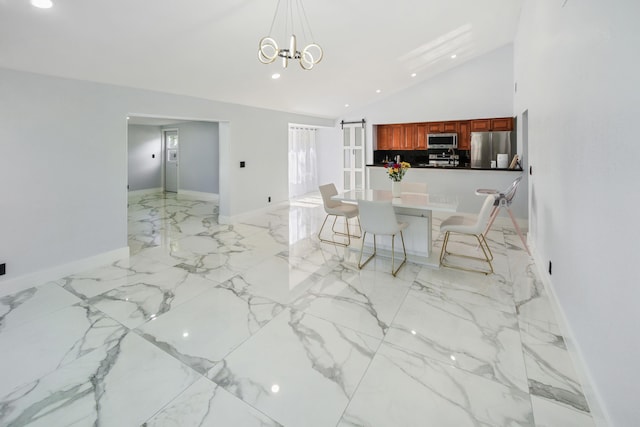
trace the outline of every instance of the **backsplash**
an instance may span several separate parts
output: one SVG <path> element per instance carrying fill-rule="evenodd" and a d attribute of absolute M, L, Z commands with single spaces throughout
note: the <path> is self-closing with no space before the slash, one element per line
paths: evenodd
<path fill-rule="evenodd" d="M 373 153 L 373 158 L 374 164 L 378 165 L 383 164 L 385 160 L 392 161 L 396 155 L 400 155 L 401 161 L 408 162 L 413 165 L 428 163 L 428 158 L 429 150 L 375 150 Z M 469 151 L 463 150 L 456 150 L 456 154 L 459 154 L 461 163 L 463 164 L 469 161 Z"/>

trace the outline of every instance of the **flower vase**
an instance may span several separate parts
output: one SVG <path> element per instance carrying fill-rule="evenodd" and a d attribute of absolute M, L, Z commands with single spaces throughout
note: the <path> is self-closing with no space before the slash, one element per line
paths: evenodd
<path fill-rule="evenodd" d="M 399 181 L 393 181 L 391 182 L 392 186 L 392 195 L 394 198 L 398 198 L 401 197 L 401 182 Z"/>

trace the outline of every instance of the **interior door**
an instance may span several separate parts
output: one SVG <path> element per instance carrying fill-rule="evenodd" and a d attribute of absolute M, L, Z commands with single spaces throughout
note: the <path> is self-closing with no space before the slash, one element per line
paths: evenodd
<path fill-rule="evenodd" d="M 365 145 L 365 132 L 364 123 L 359 122 L 349 124 L 344 122 L 343 127 L 343 186 L 344 190 L 361 190 L 365 188 L 365 155 L 364 151 Z"/>
<path fill-rule="evenodd" d="M 178 175 L 179 161 L 178 153 L 179 143 L 177 130 L 164 130 L 164 137 L 165 153 L 164 157 L 165 161 L 164 174 L 165 179 L 164 182 L 164 188 L 165 192 L 178 192 Z"/>

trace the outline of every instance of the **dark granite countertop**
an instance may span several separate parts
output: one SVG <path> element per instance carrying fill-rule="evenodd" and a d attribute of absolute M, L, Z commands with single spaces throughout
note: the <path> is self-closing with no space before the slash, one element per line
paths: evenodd
<path fill-rule="evenodd" d="M 506 169 L 490 168 L 473 168 L 466 166 L 460 166 L 438 165 L 411 165 L 411 169 L 435 169 L 442 170 L 440 169 L 451 170 L 476 170 L 499 171 L 522 172 L 522 169 L 512 169 L 504 168 Z M 368 164 L 367 167 L 379 167 L 384 168 L 384 164 Z"/>

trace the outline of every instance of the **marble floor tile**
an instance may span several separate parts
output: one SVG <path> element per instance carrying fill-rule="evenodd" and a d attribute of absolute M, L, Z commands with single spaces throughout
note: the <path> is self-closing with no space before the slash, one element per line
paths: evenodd
<path fill-rule="evenodd" d="M 489 306 L 475 304 L 448 294 L 437 287 L 424 286 L 415 282 L 395 318 L 386 336 L 385 341 L 416 352 L 445 363 L 451 364 L 473 373 L 524 391 L 528 390 L 527 380 L 517 319 L 514 314 L 498 310 Z"/>
<path fill-rule="evenodd" d="M 242 427 L 278 427 L 282 425 L 277 423 L 214 383 L 205 378 L 201 378 L 188 388 L 151 419 L 142 425 L 146 427 L 229 427 L 233 426 Z"/>
<path fill-rule="evenodd" d="M 531 323 L 521 322 L 520 326 L 529 386 L 529 391 L 532 395 L 544 398 L 585 413 L 589 413 L 589 406 L 583 393 L 569 353 L 566 347 L 563 337 Z"/>
<path fill-rule="evenodd" d="M 130 257 L 106 266 L 82 272 L 17 293 L 0 295 L 0 426 L 284 426 L 288 427 L 407 426 L 594 426 L 593 421 L 552 307 L 552 300 L 508 218 L 499 217 L 486 238 L 494 254 L 495 275 L 484 275 L 446 268 L 436 269 L 409 262 L 393 278 L 390 258 L 378 256 L 362 269 L 357 268 L 361 239 L 354 238 L 349 248 L 320 242 L 317 235 L 326 214 L 319 193 L 310 194 L 228 224 L 219 224 L 217 203 L 189 195 L 156 192 L 129 196 L 128 215 Z M 437 229 L 447 214 L 433 213 L 434 249 L 438 254 L 444 237 Z M 454 236 L 452 246 L 477 254 L 476 244 Z"/>
<path fill-rule="evenodd" d="M 61 309 L 46 316 L 40 317 L 33 321 L 0 333 L 0 352 L 2 359 L 0 366 L 0 395 L 6 394 L 18 387 L 38 379 L 53 371 L 71 363 L 96 349 L 104 347 L 108 350 L 115 346 L 127 331 L 125 327 L 93 307 L 81 302 Z"/>
<path fill-rule="evenodd" d="M 158 411 L 167 403 L 199 378 L 197 373 L 133 333 L 129 333 L 120 337 L 111 348 L 101 347 L 39 379 L 15 390 L 11 393 L 0 397 L 0 425 L 60 426 L 75 425 L 81 426 L 96 425 L 118 427 L 140 425 Z"/>
<path fill-rule="evenodd" d="M 448 269 L 437 269 L 423 268 L 416 277 L 416 282 L 423 286 L 436 287 L 448 295 L 454 300 L 461 300 L 472 304 L 483 305 L 507 312 L 512 313 L 516 312 L 514 301 L 512 284 L 504 281 L 502 277 L 495 275 L 489 276 L 460 270 Z"/>
<path fill-rule="evenodd" d="M 367 271 L 361 272 L 339 265 L 329 274 L 320 279 L 319 283 L 310 288 L 306 293 L 292 304 L 294 308 L 377 338 L 382 338 L 389 328 L 393 319 L 408 293 L 411 283 L 391 276 Z"/>
<path fill-rule="evenodd" d="M 189 264 L 194 262 L 198 259 L 200 255 L 183 249 L 179 243 L 179 240 L 171 240 L 160 245 L 150 246 L 144 246 L 138 253 L 138 255 L 169 266 L 174 266 L 178 264 L 185 263 Z"/>
<path fill-rule="evenodd" d="M 282 304 L 289 304 L 304 294 L 315 284 L 319 282 L 322 276 L 316 272 L 323 268 L 311 263 L 300 263 L 292 265 L 288 260 L 277 256 L 270 256 L 269 258 L 262 261 L 249 268 L 240 274 L 243 280 L 243 287 L 253 294 L 261 296 L 278 302 Z"/>
<path fill-rule="evenodd" d="M 449 365 L 440 363 L 422 355 L 383 343 L 340 421 L 338 427 L 357 426 L 385 426 L 421 427 L 426 425 L 441 426 L 533 426 L 533 416 L 529 395 L 521 390 L 508 387 Z"/>
<path fill-rule="evenodd" d="M 51 282 L 40 286 L 27 289 L 15 294 L 0 297 L 0 332 L 49 314 L 62 308 L 75 304 L 81 300 L 78 297 L 63 289 L 55 283 Z"/>
<path fill-rule="evenodd" d="M 194 275 L 180 268 L 169 267 L 159 273 L 146 276 L 139 281 L 121 286 L 89 299 L 89 303 L 129 328 L 134 328 L 169 311 L 173 308 L 220 284 Z"/>
<path fill-rule="evenodd" d="M 382 256 L 376 256 L 360 270 L 358 266 L 361 245 L 359 239 L 352 239 L 352 246 L 348 248 L 344 251 L 344 257 L 342 264 L 346 267 L 358 271 L 387 275 L 387 276 L 392 277 L 391 273 L 392 261 L 390 257 Z M 422 266 L 408 262 L 401 267 L 396 276 L 399 279 L 407 281 L 413 281 L 422 268 Z M 396 258 L 394 268 L 397 268 L 401 261 L 401 259 Z M 367 255 L 367 250 L 365 246 L 364 260 Z M 329 247 L 334 245 L 325 245 Z"/>
<path fill-rule="evenodd" d="M 140 282 L 164 269 L 169 267 L 161 263 L 145 261 L 136 255 L 137 262 L 130 263 L 126 260 L 116 262 L 110 265 L 66 277 L 55 282 L 71 293 L 83 299 L 87 299 L 124 285 Z"/>
<path fill-rule="evenodd" d="M 336 424 L 369 364 L 379 344 L 378 340 L 301 312 L 286 310 L 220 363 L 212 368 L 208 375 L 213 381 L 278 422 L 287 426 L 331 426 Z M 269 347 L 268 353 L 260 350 Z"/>
<path fill-rule="evenodd" d="M 563 405 L 558 404 L 536 396 L 532 396 L 531 398 L 535 422 L 535 427 L 595 427 L 595 423 L 590 415 L 583 412 L 574 410 Z"/>
<path fill-rule="evenodd" d="M 240 286 L 236 287 L 233 279 L 219 287 L 212 288 L 187 302 L 139 327 L 136 331 L 146 339 L 201 374 L 205 374 L 208 370 L 283 310 L 283 306 L 273 301 L 248 293 Z"/>

